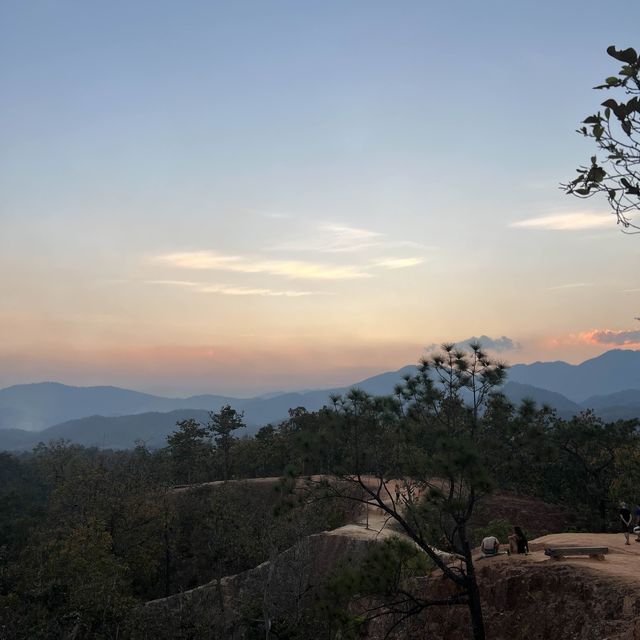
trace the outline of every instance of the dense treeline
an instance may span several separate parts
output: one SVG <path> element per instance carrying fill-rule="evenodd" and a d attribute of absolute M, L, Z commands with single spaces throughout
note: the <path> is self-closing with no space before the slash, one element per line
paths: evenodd
<path fill-rule="evenodd" d="M 224 454 L 210 442 L 198 442 L 191 461 L 176 449 L 175 438 L 172 446 L 153 452 L 140 445 L 132 451 L 102 451 L 59 442 L 39 446 L 32 454 L 17 456 L 0 452 L 0 638 L 113 638 L 126 636 L 126 613 L 137 603 L 189 589 L 205 582 L 251 568 L 310 534 L 338 526 L 353 517 L 353 506 L 327 502 L 310 506 L 292 498 L 288 481 L 230 482 L 184 486 L 183 470 L 191 463 L 194 483 L 224 478 Z M 238 455 L 249 441 L 232 441 Z M 239 454 L 234 468 L 237 472 L 241 458 Z M 174 435 L 185 432 L 182 424 Z"/>
<path fill-rule="evenodd" d="M 391 399 L 370 398 L 356 391 L 347 399 L 313 414 L 296 407 L 282 424 L 265 426 L 252 438 L 237 438 L 234 433 L 242 427 L 241 415 L 227 407 L 206 425 L 191 421 L 180 422 L 163 450 L 150 451 L 141 443 L 131 451 L 103 451 L 56 441 L 19 456 L 0 452 L 0 638 L 125 638 L 127 611 L 140 602 L 174 593 L 255 566 L 305 535 L 341 524 L 349 516 L 344 503 L 322 501 L 309 505 L 292 498 L 291 481 L 275 479 L 318 474 L 348 474 L 357 469 L 392 478 L 414 475 L 424 460 L 420 453 L 433 448 L 432 413 L 403 412 L 403 404 Z M 640 444 L 635 421 L 605 424 L 589 412 L 566 421 L 529 403 L 514 408 L 498 392 L 488 396 L 482 419 L 481 446 L 493 486 L 570 506 L 581 529 L 602 530 L 615 525 L 617 500 L 636 503 L 640 476 Z M 258 483 L 224 482 L 258 477 L 274 479 Z M 359 423 L 358 442 L 353 442 L 354 423 Z M 367 408 L 357 416 L 352 407 Z M 464 456 L 464 445 L 454 444 Z"/>

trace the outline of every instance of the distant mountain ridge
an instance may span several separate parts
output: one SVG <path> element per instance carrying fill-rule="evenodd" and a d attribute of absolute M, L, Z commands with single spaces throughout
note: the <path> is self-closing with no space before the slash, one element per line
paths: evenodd
<path fill-rule="evenodd" d="M 166 446 L 166 437 L 176 429 L 176 422 L 190 417 L 204 424 L 209 418 L 209 411 L 194 409 L 181 409 L 168 412 L 151 412 L 122 416 L 90 416 L 61 423 L 40 431 L 27 431 L 16 429 L 0 429 L 0 450 L 18 451 L 31 449 L 39 443 L 62 439 L 86 446 L 95 446 L 101 448 L 132 448 L 139 439 L 152 448 Z M 555 409 L 560 417 L 568 419 L 586 408 L 554 392 L 514 382 L 507 382 L 502 390 L 510 401 L 517 405 L 525 399 L 531 399 L 539 406 L 547 405 Z M 313 393 L 281 395 L 282 405 L 271 405 L 262 415 L 279 415 L 275 420 L 248 421 L 247 429 L 240 432 L 240 436 L 253 436 L 261 426 L 270 422 L 277 423 L 286 417 L 289 408 L 303 406 L 310 411 L 318 410 L 330 401 L 328 393 L 322 396 Z M 640 416 L 640 406 L 608 406 L 603 401 L 603 407 L 596 411 L 606 420 L 626 419 Z M 260 408 L 257 402 L 249 414 L 256 418 Z"/>
<path fill-rule="evenodd" d="M 39 431 L 59 423 L 91 416 L 113 417 L 154 412 L 167 412 L 182 409 L 196 409 L 206 411 L 218 411 L 224 404 L 229 404 L 238 410 L 243 410 L 247 421 L 254 424 L 262 424 L 283 419 L 288 415 L 288 409 L 303 406 L 315 411 L 323 406 L 331 393 L 342 393 L 351 387 L 338 387 L 330 389 L 268 394 L 249 399 L 209 394 L 196 395 L 185 398 L 168 398 L 111 386 L 75 387 L 53 382 L 45 382 L 11 386 L 0 390 L 0 429 L 10 428 L 31 431 Z M 374 395 L 392 394 L 394 385 L 400 381 L 401 376 L 415 371 L 415 366 L 407 366 L 396 372 L 388 372 L 367 379 L 350 386 L 357 386 Z"/>
<path fill-rule="evenodd" d="M 613 349 L 575 366 L 562 361 L 548 362 L 536 362 L 528 365 L 516 364 L 509 369 L 508 380 L 551 390 L 560 393 L 575 402 L 581 402 L 595 395 L 607 395 L 630 389 L 640 389 L 640 351 L 631 350 Z"/>
<path fill-rule="evenodd" d="M 503 387 L 502 391 L 505 395 L 512 403 L 517 405 L 526 399 L 532 400 L 539 406 L 549 406 L 555 409 L 561 417 L 567 417 L 577 414 L 584 408 L 558 393 L 518 382 L 508 381 Z"/>
<path fill-rule="evenodd" d="M 203 409 L 216 409 L 227 403 L 235 402 L 236 398 L 214 395 L 200 395 L 187 398 L 168 398 L 111 386 L 75 387 L 53 382 L 44 382 L 21 385 L 16 385 L 0 390 L 0 428 L 14 428 L 37 431 L 65 421 L 96 415 L 107 416 L 130 415 L 155 411 L 164 412 L 187 408 Z"/>
<path fill-rule="evenodd" d="M 279 422 L 287 417 L 289 409 L 302 407 L 312 412 L 327 404 L 332 393 L 342 394 L 354 386 L 374 395 L 390 394 L 403 377 L 415 373 L 417 367 L 410 365 L 399 370 L 370 377 L 351 386 L 301 392 L 263 394 L 259 397 L 244 399 L 212 394 L 197 395 L 186 398 L 168 398 L 115 387 L 72 387 L 57 383 L 44 383 L 17 385 L 0 390 L 0 449 L 27 449 L 41 440 L 64 438 L 83 444 L 110 447 L 131 447 L 136 439 L 146 440 L 151 446 L 162 446 L 167 434 L 174 430 L 176 421 L 190 416 L 201 421 L 207 420 L 208 411 L 216 411 L 226 403 L 243 412 L 248 426 L 247 434 L 253 433 L 262 425 Z M 568 417 L 591 407 L 605 420 L 626 419 L 640 417 L 640 351 L 613 350 L 578 365 L 561 362 L 534 363 L 530 365 L 516 365 L 509 369 L 508 381 L 503 388 L 505 395 L 516 404 L 527 398 L 554 408 L 561 417 Z M 571 397 L 559 389 L 569 390 Z"/>
<path fill-rule="evenodd" d="M 182 409 L 164 413 L 158 412 L 143 413 L 134 415 L 113 417 L 91 416 L 58 424 L 40 432 L 21 432 L 30 434 L 32 446 L 40 442 L 63 439 L 86 446 L 96 446 L 100 448 L 132 448 L 137 441 L 143 441 L 149 448 L 158 448 L 166 446 L 166 437 L 176 429 L 176 422 L 192 418 L 204 424 L 209 418 L 207 411 L 191 409 Z M 251 435 L 256 431 L 252 429 L 248 434 L 239 431 L 238 436 Z M 0 431 L 0 443 L 5 432 Z"/>

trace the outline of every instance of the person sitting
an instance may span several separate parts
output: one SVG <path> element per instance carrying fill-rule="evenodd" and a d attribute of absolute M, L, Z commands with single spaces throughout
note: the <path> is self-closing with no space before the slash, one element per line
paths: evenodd
<path fill-rule="evenodd" d="M 513 554 L 528 554 L 529 552 L 528 541 L 523 531 L 520 526 L 515 526 L 513 534 L 509 535 L 509 539 L 510 551 Z"/>
<path fill-rule="evenodd" d="M 495 536 L 487 536 L 482 540 L 481 547 L 482 553 L 486 556 L 493 556 L 499 554 L 499 546 L 500 544 L 498 540 Z"/>

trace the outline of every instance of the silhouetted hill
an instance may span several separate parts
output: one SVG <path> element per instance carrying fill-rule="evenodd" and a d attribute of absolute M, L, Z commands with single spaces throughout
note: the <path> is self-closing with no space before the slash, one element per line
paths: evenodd
<path fill-rule="evenodd" d="M 34 438 L 42 432 L 35 432 L 16 429 L 0 429 L 0 451 L 22 451 L 29 450 L 38 444 L 38 440 Z"/>
<path fill-rule="evenodd" d="M 582 407 L 591 408 L 595 410 L 613 406 L 640 406 L 640 389 L 627 389 L 619 392 L 606 395 L 596 395 L 590 397 L 581 403 Z"/>
<path fill-rule="evenodd" d="M 581 402 L 594 395 L 606 395 L 635 387 L 640 388 L 640 351 L 615 349 L 577 365 L 572 365 L 565 362 L 538 362 L 528 365 L 515 365 L 509 369 L 509 380 L 551 390 L 560 393 L 575 402 Z"/>
<path fill-rule="evenodd" d="M 351 387 L 356 387 L 372 395 L 388 395 L 393 393 L 395 385 L 402 381 L 402 376 L 415 373 L 416 366 L 407 366 L 397 371 L 389 372 L 368 378 L 350 386 L 296 393 L 286 393 L 265 398 L 261 397 L 252 399 L 236 401 L 236 406 L 244 410 L 246 420 L 256 424 L 264 424 L 281 421 L 288 416 L 288 410 L 298 407 L 303 407 L 309 411 L 316 411 L 330 403 L 330 395 L 335 394 L 345 394 Z"/>
<path fill-rule="evenodd" d="M 129 448 L 134 446 L 136 440 L 142 440 L 151 448 L 166 446 L 166 436 L 175 430 L 177 421 L 192 418 L 204 423 L 208 420 L 208 410 L 182 409 L 169 412 L 151 412 L 126 416 L 91 416 L 64 422 L 38 432 L 13 429 L 0 429 L 0 450 L 30 450 L 40 442 L 63 439 L 79 444 L 104 448 Z M 254 435 L 261 426 L 270 422 L 277 423 L 286 418 L 289 409 L 301 406 L 312 412 L 329 403 L 329 390 L 297 394 L 286 394 L 265 400 L 254 399 L 246 401 L 245 412 L 246 429 L 238 435 Z M 506 397 L 517 406 L 525 397 L 532 400 L 539 406 L 547 405 L 555 409 L 560 417 L 569 418 L 585 408 L 557 393 L 520 383 L 509 382 L 503 388 Z M 640 417 L 640 405 L 612 406 L 607 405 L 607 396 L 601 396 L 598 401 L 599 405 L 596 412 L 605 420 L 626 419 Z M 403 369 L 394 374 L 385 374 L 382 381 L 370 380 L 361 382 L 360 388 L 378 388 L 381 394 L 392 392 L 394 386 L 407 371 Z M 628 392 L 613 395 L 632 399 L 637 392 Z M 347 388 L 332 390 L 343 394 Z"/>
<path fill-rule="evenodd" d="M 64 421 L 95 415 L 112 416 L 138 414 L 152 411 L 166 412 L 184 408 L 209 409 L 217 410 L 224 404 L 228 402 L 232 403 L 235 399 L 222 396 L 204 395 L 181 399 L 163 397 L 110 386 L 84 387 L 74 387 L 52 382 L 17 385 L 0 390 L 0 428 L 14 428 L 28 430 L 40 430 Z"/>
<path fill-rule="evenodd" d="M 578 413 L 582 410 L 581 406 L 573 402 L 561 394 L 544 389 L 525 384 L 514 382 L 507 382 L 503 388 L 503 393 L 513 404 L 518 405 L 525 399 L 529 399 L 534 401 L 538 407 L 548 406 L 556 410 L 559 416 L 567 418 Z"/>
<path fill-rule="evenodd" d="M 0 448 L 29 448 L 41 440 L 64 438 L 77 442 L 109 447 L 130 447 L 136 439 L 146 440 L 151 446 L 164 446 L 165 436 L 174 429 L 176 420 L 193 417 L 205 422 L 209 410 L 217 411 L 224 404 L 229 404 L 239 411 L 244 411 L 249 434 L 267 423 L 276 423 L 287 418 L 289 409 L 301 407 L 313 412 L 330 403 L 330 394 L 344 394 L 351 386 L 294 393 L 274 393 L 247 399 L 216 395 L 200 395 L 187 398 L 166 398 L 115 387 L 72 387 L 56 383 L 41 383 L 15 386 L 0 390 Z M 640 389 L 629 388 L 629 384 L 640 384 L 640 351 L 613 350 L 579 365 L 556 362 L 516 365 L 510 369 L 504 393 L 516 405 L 526 398 L 531 398 L 538 406 L 545 405 L 555 408 L 560 416 L 568 417 L 590 407 L 605 420 L 626 419 L 640 417 Z M 397 371 L 382 373 L 352 385 L 374 395 L 391 394 L 404 375 L 415 374 L 416 366 L 407 366 Z M 32 430 L 47 428 L 40 433 L 26 434 L 22 427 Z M 579 403 L 574 400 L 579 395 L 587 399 Z M 562 388 L 574 394 L 570 399 Z"/>
<path fill-rule="evenodd" d="M 392 394 L 396 385 L 401 382 L 403 377 L 407 375 L 411 376 L 416 374 L 417 368 L 415 365 L 408 365 L 396 371 L 383 373 L 366 379 L 354 385 L 372 395 L 387 395 Z"/>
<path fill-rule="evenodd" d="M 38 432 L 9 429 L 0 430 L 0 449 L 15 450 L 31 449 L 39 443 L 62 439 L 86 446 L 96 446 L 100 448 L 134 448 L 136 440 L 143 440 L 151 449 L 166 446 L 166 436 L 175 430 L 177 421 L 192 418 L 205 423 L 209 417 L 207 411 L 187 409 L 164 413 L 154 412 L 125 416 L 110 417 L 100 416 L 92 416 L 65 422 Z"/>
<path fill-rule="evenodd" d="M 287 417 L 289 408 L 303 406 L 311 411 L 320 409 L 328 401 L 329 393 L 344 393 L 349 387 L 310 391 L 299 393 L 276 393 L 248 399 L 207 394 L 181 398 L 167 398 L 116 387 L 76 387 L 51 382 L 17 385 L 0 390 L 0 429 L 17 429 L 38 431 L 60 423 L 89 416 L 127 416 L 152 412 L 167 412 L 181 409 L 218 410 L 226 403 L 238 410 L 244 410 L 247 423 L 262 424 L 281 420 Z M 389 372 L 369 378 L 355 385 L 372 394 L 379 395 L 391 393 L 402 374 L 414 371 L 415 367 L 410 366 L 395 372 Z"/>
<path fill-rule="evenodd" d="M 604 422 L 613 422 L 620 420 L 640 419 L 640 405 L 633 406 L 611 406 L 603 407 L 595 412 Z"/>

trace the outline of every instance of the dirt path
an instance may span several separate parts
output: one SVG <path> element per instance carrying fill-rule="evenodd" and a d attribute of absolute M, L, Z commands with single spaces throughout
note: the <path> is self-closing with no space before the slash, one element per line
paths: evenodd
<path fill-rule="evenodd" d="M 626 545 L 623 533 L 606 534 L 584 533 L 559 533 L 546 535 L 530 541 L 531 554 L 525 555 L 502 555 L 490 558 L 484 558 L 478 549 L 474 554 L 478 567 L 496 563 L 503 564 L 507 563 L 523 565 L 529 563 L 567 564 L 583 569 L 588 572 L 596 572 L 624 582 L 636 584 L 640 583 L 640 542 L 635 542 L 635 536 L 630 536 L 631 545 Z M 328 532 L 327 535 L 340 536 L 363 540 L 380 541 L 395 535 L 403 536 L 393 526 L 393 521 L 381 508 L 369 504 L 356 521 Z M 544 547 L 561 545 L 607 547 L 609 552 L 603 561 L 587 557 L 566 557 L 560 560 L 553 560 L 544 554 Z M 280 477 L 230 481 L 251 484 L 278 484 Z M 174 491 L 182 491 L 192 489 L 194 485 L 174 487 Z M 203 484 L 198 486 L 212 486 L 224 484 L 221 480 Z M 376 479 L 367 479 L 372 489 L 376 488 Z M 390 492 L 396 481 L 389 481 L 387 485 Z M 320 480 L 323 476 L 316 476 L 312 480 Z M 506 548 L 506 540 L 501 547 Z"/>
<path fill-rule="evenodd" d="M 633 536 L 630 546 L 625 545 L 623 534 L 592 534 L 567 533 L 563 534 L 552 534 L 530 541 L 531 554 L 525 555 L 502 555 L 485 559 L 478 549 L 474 554 L 478 568 L 490 564 L 517 564 L 521 565 L 529 563 L 568 564 L 589 571 L 597 572 L 625 582 L 640 584 L 640 543 L 636 543 Z M 386 515 L 378 509 L 370 508 L 368 528 L 364 517 L 359 523 L 349 524 L 331 531 L 328 535 L 344 536 L 356 539 L 383 540 L 393 535 L 401 535 L 391 527 Z M 578 556 L 554 560 L 544 554 L 544 547 L 557 545 L 607 547 L 609 551 L 604 560 Z"/>
<path fill-rule="evenodd" d="M 329 535 L 339 535 L 359 539 L 383 540 L 393 535 L 398 535 L 400 534 L 391 527 L 393 520 L 380 508 L 371 505 L 365 508 L 364 512 L 356 522 L 348 524 L 328 532 Z"/>
<path fill-rule="evenodd" d="M 635 536 L 630 536 L 631 545 L 626 545 L 623 533 L 605 534 L 583 533 L 561 533 L 547 535 L 530 541 L 530 553 L 526 555 L 503 555 L 485 559 L 479 549 L 475 551 L 474 555 L 478 568 L 487 564 L 501 563 L 522 564 L 531 563 L 566 564 L 607 575 L 622 581 L 636 584 L 640 583 L 640 542 L 635 542 Z M 369 506 L 358 522 L 346 525 L 327 533 L 359 539 L 382 540 L 394 535 L 402 535 L 393 526 L 393 520 L 380 508 Z M 544 550 L 548 546 L 572 546 L 606 547 L 610 550 L 603 561 L 586 556 L 566 557 L 559 560 L 552 559 L 545 555 Z M 503 549 L 508 545 L 502 544 Z"/>
<path fill-rule="evenodd" d="M 531 552 L 528 556 L 520 555 L 510 556 L 502 555 L 491 558 L 484 558 L 478 549 L 474 554 L 479 567 L 489 563 L 550 563 L 567 564 L 613 577 L 627 582 L 640 583 L 640 543 L 635 541 L 635 536 L 630 536 L 631 544 L 626 546 L 623 533 L 606 534 L 584 533 L 559 533 L 544 536 L 530 541 Z M 369 504 L 356 521 L 328 532 L 328 535 L 344 536 L 356 539 L 383 540 L 394 535 L 401 535 L 393 526 L 393 521 L 381 508 Z M 610 550 L 603 561 L 586 557 L 566 557 L 560 560 L 553 560 L 544 554 L 544 547 L 559 545 L 586 546 L 606 546 Z M 277 484 L 281 478 L 274 477 L 232 481 L 231 482 L 254 484 Z M 203 484 L 198 486 L 212 486 L 224 484 L 221 480 Z M 190 490 L 193 486 L 174 487 L 174 491 Z M 374 478 L 368 479 L 371 488 L 375 488 L 376 482 Z M 387 486 L 391 492 L 395 481 L 389 481 Z M 323 476 L 316 476 L 313 480 L 319 480 Z M 505 540 L 502 546 L 506 548 Z"/>

